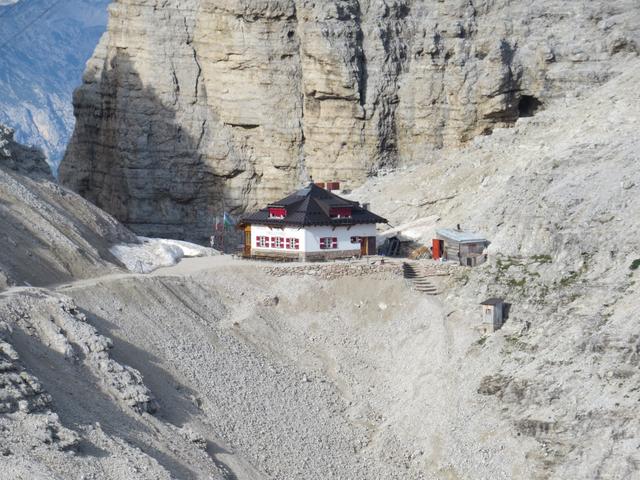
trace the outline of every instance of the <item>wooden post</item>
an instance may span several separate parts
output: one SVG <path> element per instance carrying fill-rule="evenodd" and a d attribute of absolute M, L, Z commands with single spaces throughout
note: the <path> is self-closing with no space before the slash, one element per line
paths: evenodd
<path fill-rule="evenodd" d="M 244 255 L 248 257 L 251 256 L 251 225 L 246 225 L 244 229 Z"/>

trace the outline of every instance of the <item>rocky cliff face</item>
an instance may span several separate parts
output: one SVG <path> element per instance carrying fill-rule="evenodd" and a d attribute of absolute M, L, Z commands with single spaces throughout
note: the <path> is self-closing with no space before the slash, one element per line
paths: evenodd
<path fill-rule="evenodd" d="M 423 241 L 430 241 L 437 229 L 461 224 L 463 229 L 483 233 L 491 241 L 485 266 L 459 270 L 441 298 L 448 311 L 446 326 L 454 326 L 458 315 L 474 327 L 480 322 L 479 303 L 489 297 L 502 297 L 511 305 L 503 329 L 465 350 L 461 377 L 468 375 L 472 364 L 482 366 L 477 379 L 477 393 L 484 397 L 482 409 L 495 407 L 499 417 L 512 424 L 511 434 L 535 443 L 520 446 L 533 473 L 510 471 L 509 478 L 634 478 L 637 474 L 637 448 L 627 441 L 640 426 L 632 426 L 638 400 L 640 348 L 636 318 L 640 315 L 638 298 L 640 258 L 640 176 L 638 123 L 640 61 L 626 62 L 617 76 L 591 93 L 553 104 L 533 118 L 520 119 L 512 129 L 496 129 L 492 136 L 475 138 L 466 148 L 442 153 L 432 165 L 414 165 L 385 176 L 374 177 L 352 194 L 397 225 L 413 220 L 399 230 L 410 237 L 423 226 Z M 438 446 L 443 458 L 450 462 L 462 442 L 451 441 L 449 451 Z M 454 478 L 499 478 L 498 469 L 485 476 L 476 470 Z M 447 421 L 442 438 L 451 438 L 453 430 Z M 466 461 L 452 461 L 457 470 Z M 456 395 L 464 395 L 464 388 L 456 387 Z M 480 432 L 492 423 L 484 420 Z"/>
<path fill-rule="evenodd" d="M 50 176 L 51 172 L 44 155 L 39 149 L 27 146 L 17 143 L 14 139 L 14 131 L 6 126 L 0 124 L 0 166 L 17 172 L 36 175 L 41 175 L 46 177 Z"/>
<path fill-rule="evenodd" d="M 194 238 L 207 237 L 213 216 L 224 209 L 239 212 L 277 198 L 311 176 L 317 180 L 340 180 L 348 187 L 360 184 L 368 174 L 383 166 L 429 160 L 431 149 L 454 146 L 534 112 L 558 96 L 600 84 L 609 78 L 612 65 L 638 53 L 640 8 L 635 1 L 571 2 L 553 0 L 524 4 L 506 0 L 482 1 L 345 0 L 326 2 L 299 0 L 186 1 L 120 0 L 111 5 L 108 31 L 97 48 L 74 99 L 77 126 L 60 171 L 62 181 L 142 234 Z"/>

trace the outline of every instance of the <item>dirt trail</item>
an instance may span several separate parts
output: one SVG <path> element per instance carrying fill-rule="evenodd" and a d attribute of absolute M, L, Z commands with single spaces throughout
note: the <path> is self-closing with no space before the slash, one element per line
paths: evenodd
<path fill-rule="evenodd" d="M 1 292 L 0 297 L 5 297 L 26 292 L 36 288 L 46 289 L 62 293 L 79 288 L 88 288 L 101 284 L 130 279 L 154 277 L 171 277 L 188 276 L 203 272 L 212 269 L 233 266 L 249 268 L 256 266 L 255 262 L 249 261 L 242 262 L 231 257 L 222 255 L 220 256 L 189 258 L 182 259 L 178 264 L 168 267 L 162 267 L 150 273 L 131 273 L 122 271 L 115 273 L 110 273 L 90 278 L 35 287 L 28 285 L 11 287 Z"/>

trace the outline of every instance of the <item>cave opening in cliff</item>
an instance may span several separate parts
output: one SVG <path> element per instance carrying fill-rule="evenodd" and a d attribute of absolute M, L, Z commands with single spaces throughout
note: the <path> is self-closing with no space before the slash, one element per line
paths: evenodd
<path fill-rule="evenodd" d="M 540 100 L 533 96 L 527 95 L 522 95 L 518 104 L 519 117 L 532 117 L 540 108 L 543 104 Z"/>

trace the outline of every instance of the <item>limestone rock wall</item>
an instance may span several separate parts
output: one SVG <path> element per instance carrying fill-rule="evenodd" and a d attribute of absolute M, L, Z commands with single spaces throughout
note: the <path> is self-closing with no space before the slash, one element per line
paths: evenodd
<path fill-rule="evenodd" d="M 14 131 L 0 123 L 0 166 L 20 173 L 37 176 L 51 177 L 51 170 L 47 164 L 43 152 L 37 148 L 26 146 L 16 142 L 14 138 Z"/>
<path fill-rule="evenodd" d="M 357 185 L 378 168 L 403 163 L 429 161 L 431 149 L 456 146 L 480 134 L 490 134 L 494 127 L 507 125 L 564 94 L 602 83 L 609 78 L 612 65 L 638 53 L 640 6 L 633 0 L 599 2 L 548 0 L 537 2 L 437 0 L 336 0 L 318 3 L 308 0 L 118 0 L 111 5 L 109 27 L 89 64 L 74 98 L 77 126 L 60 171 L 62 181 L 142 234 L 202 240 L 211 234 L 212 218 L 224 210 L 240 213 L 286 194 L 311 176 L 320 181 L 340 180 L 348 188 Z"/>

